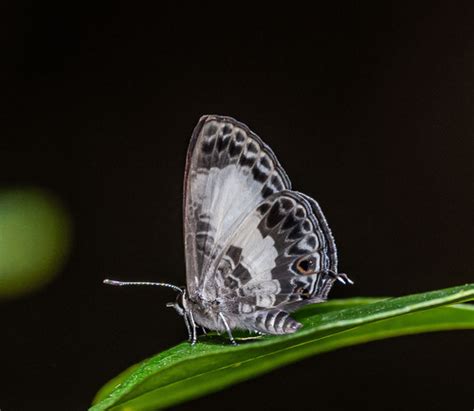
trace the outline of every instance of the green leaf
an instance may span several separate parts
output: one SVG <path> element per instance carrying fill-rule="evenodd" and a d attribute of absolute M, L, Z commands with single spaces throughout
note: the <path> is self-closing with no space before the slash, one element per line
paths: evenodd
<path fill-rule="evenodd" d="M 348 346 L 381 339 L 424 332 L 474 328 L 474 307 L 470 305 L 450 305 L 474 299 L 474 284 L 402 297 L 385 299 L 363 298 L 341 300 L 310 306 L 294 315 L 304 326 L 299 332 L 290 335 L 258 337 L 250 339 L 242 336 L 237 347 L 229 345 L 225 338 L 211 335 L 199 339 L 198 345 L 193 346 L 184 342 L 128 369 L 105 385 L 99 392 L 90 411 L 109 410 L 152 410 L 166 407 L 198 397 L 309 356 Z"/>

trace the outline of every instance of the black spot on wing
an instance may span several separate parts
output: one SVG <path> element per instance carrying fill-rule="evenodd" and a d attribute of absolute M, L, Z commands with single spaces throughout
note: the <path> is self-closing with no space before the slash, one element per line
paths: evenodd
<path fill-rule="evenodd" d="M 304 218 L 305 216 L 305 212 L 303 207 L 297 207 L 295 214 L 298 218 Z"/>
<path fill-rule="evenodd" d="M 223 136 L 224 135 L 228 135 L 232 133 L 233 129 L 233 127 L 229 124 L 225 124 L 222 129 Z"/>
<path fill-rule="evenodd" d="M 300 224 L 301 219 L 296 217 L 294 211 L 290 213 L 289 213 L 286 218 L 282 225 L 282 230 L 288 230 Z"/>
<path fill-rule="evenodd" d="M 268 170 L 272 169 L 271 168 L 271 163 L 267 156 L 262 156 L 260 160 L 260 162 L 261 166 Z"/>
<path fill-rule="evenodd" d="M 249 271 L 239 263 L 236 267 L 232 275 L 240 281 L 241 286 L 244 285 L 250 281 L 252 277 Z"/>
<path fill-rule="evenodd" d="M 273 175 L 271 179 L 271 183 L 274 188 L 277 192 L 280 191 L 281 191 L 285 188 L 282 180 L 277 174 Z"/>
<path fill-rule="evenodd" d="M 255 163 L 256 159 L 256 157 L 250 156 L 248 156 L 244 153 L 240 156 L 239 161 L 239 165 L 243 167 L 247 167 L 250 168 Z"/>
<path fill-rule="evenodd" d="M 229 150 L 228 148 L 229 154 L 229 155 L 231 158 L 235 158 L 239 156 L 241 154 L 243 147 L 242 145 L 238 145 L 233 139 L 229 144 Z"/>
<path fill-rule="evenodd" d="M 232 261 L 234 266 L 238 266 L 237 265 L 240 261 L 241 256 L 242 252 L 242 248 L 231 245 L 227 251 L 226 254 Z"/>
<path fill-rule="evenodd" d="M 230 141 L 230 136 L 220 135 L 219 135 L 216 142 L 216 150 L 219 152 L 223 152 L 227 147 Z"/>
<path fill-rule="evenodd" d="M 306 237 L 306 242 L 309 248 L 314 249 L 316 246 L 317 240 L 316 242 L 316 237 L 313 235 Z"/>
<path fill-rule="evenodd" d="M 212 234 L 203 232 L 204 233 L 196 233 L 196 244 L 198 252 L 199 252 L 204 255 L 209 255 L 210 251 L 210 249 L 209 245 L 213 243 L 214 241 Z"/>
<path fill-rule="evenodd" d="M 273 194 L 275 191 L 275 190 L 271 188 L 268 184 L 264 184 L 266 185 L 262 188 L 261 193 L 263 198 L 266 198 Z"/>
<path fill-rule="evenodd" d="M 209 224 L 208 217 L 204 216 L 199 218 L 196 225 L 196 232 L 206 234 L 210 233 L 214 231 L 214 229 L 210 223 Z"/>
<path fill-rule="evenodd" d="M 284 197 L 283 197 L 279 199 L 279 201 L 280 205 L 284 212 L 289 212 L 294 206 L 294 202 L 288 198 Z"/>
<path fill-rule="evenodd" d="M 238 143 L 242 143 L 244 142 L 246 137 L 243 131 L 239 129 L 236 132 L 236 136 L 235 138 Z"/>
<path fill-rule="evenodd" d="M 205 139 L 202 145 L 202 151 L 203 153 L 208 155 L 211 154 L 214 148 L 215 143 L 216 139 L 214 138 Z"/>
<path fill-rule="evenodd" d="M 306 232 L 312 231 L 311 230 L 311 224 L 308 220 L 304 220 L 302 224 L 302 229 Z"/>
<path fill-rule="evenodd" d="M 270 203 L 264 202 L 257 208 L 257 211 L 262 215 L 266 214 L 269 209 L 270 209 L 271 205 Z"/>
<path fill-rule="evenodd" d="M 264 172 L 256 165 L 252 168 L 252 174 L 255 180 L 261 183 L 265 182 L 268 178 L 268 175 Z"/>
<path fill-rule="evenodd" d="M 265 224 L 268 229 L 270 229 L 276 226 L 286 215 L 285 211 L 281 208 L 281 206 L 280 202 L 276 201 L 273 205 L 268 214 L 266 218 L 266 224 Z"/>
<path fill-rule="evenodd" d="M 259 150 L 258 144 L 253 141 L 250 141 L 247 145 L 247 152 L 248 152 L 254 155 L 255 157 Z"/>

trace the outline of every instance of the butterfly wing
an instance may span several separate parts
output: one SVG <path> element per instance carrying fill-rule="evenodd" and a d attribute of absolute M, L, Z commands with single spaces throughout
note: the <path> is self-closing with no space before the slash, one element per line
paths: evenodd
<path fill-rule="evenodd" d="M 290 180 L 269 147 L 245 125 L 229 117 L 212 115 L 202 117 L 194 130 L 188 150 L 184 182 L 184 232 L 188 291 L 191 296 L 199 290 L 206 290 L 203 286 L 207 275 L 212 272 L 210 267 L 222 250 L 222 246 L 246 217 L 250 213 L 265 199 L 275 193 L 292 188 Z"/>
<path fill-rule="evenodd" d="M 279 334 L 295 331 L 300 326 L 287 314 L 305 304 L 324 301 L 334 281 L 337 270 L 337 252 L 333 237 L 322 212 L 315 200 L 301 193 L 286 190 L 270 196 L 248 215 L 228 241 L 215 265 L 215 282 L 209 282 L 208 287 L 214 287 L 220 290 L 229 314 L 241 319 L 240 327 L 268 333 Z"/>

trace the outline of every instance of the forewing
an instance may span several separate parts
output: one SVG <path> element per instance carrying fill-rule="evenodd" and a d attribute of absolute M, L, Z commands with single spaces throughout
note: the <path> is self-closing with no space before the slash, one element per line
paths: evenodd
<path fill-rule="evenodd" d="M 188 291 L 192 294 L 203 284 L 206 273 L 210 273 L 210 265 L 221 253 L 223 245 L 245 218 L 261 202 L 273 194 L 292 187 L 285 172 L 269 147 L 245 125 L 229 117 L 212 115 L 202 117 L 194 130 L 188 151 L 184 183 L 184 232 Z"/>
<path fill-rule="evenodd" d="M 225 293 L 224 298 L 235 313 L 248 314 L 261 310 L 279 309 L 289 312 L 302 305 L 325 300 L 337 274 L 337 253 L 335 243 L 326 221 L 316 201 L 303 194 L 291 191 L 284 191 L 270 196 L 259 205 L 242 223 L 228 242 L 216 264 L 215 271 L 218 288 Z"/>

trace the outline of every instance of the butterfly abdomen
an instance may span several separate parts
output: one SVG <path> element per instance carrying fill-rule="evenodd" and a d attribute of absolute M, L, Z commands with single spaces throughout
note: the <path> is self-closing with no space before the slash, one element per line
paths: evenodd
<path fill-rule="evenodd" d="M 302 325 L 290 317 L 289 313 L 285 311 L 279 310 L 270 310 L 256 313 L 255 322 L 256 330 L 264 333 L 273 334 L 287 334 L 292 333 L 298 330 Z"/>

